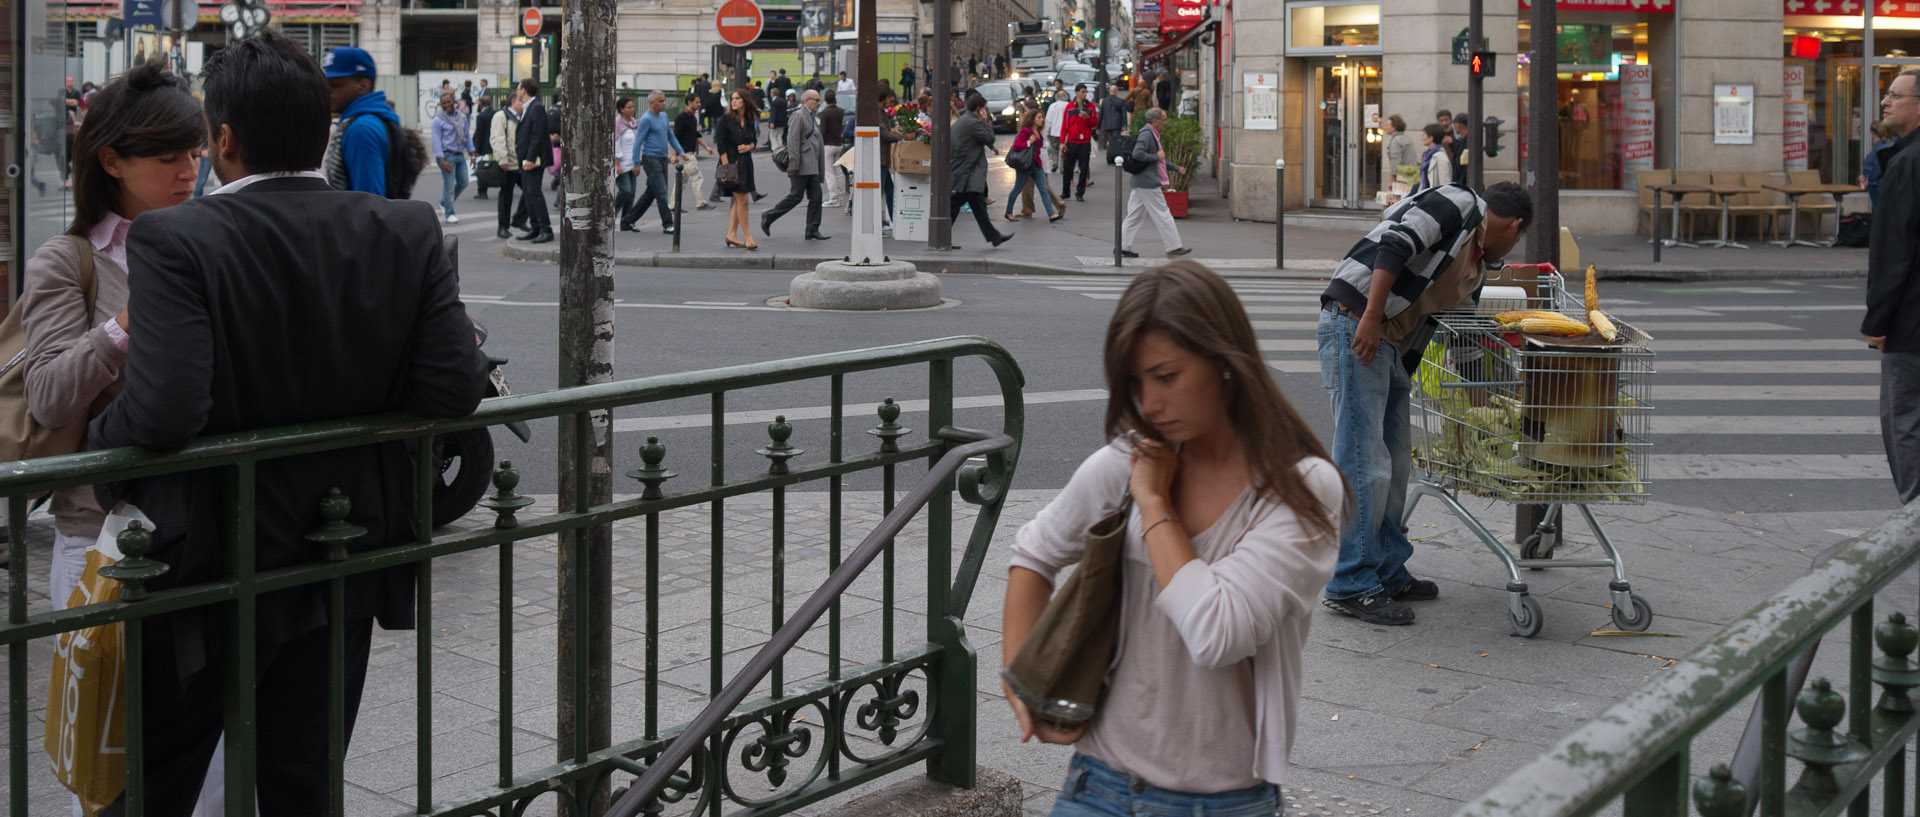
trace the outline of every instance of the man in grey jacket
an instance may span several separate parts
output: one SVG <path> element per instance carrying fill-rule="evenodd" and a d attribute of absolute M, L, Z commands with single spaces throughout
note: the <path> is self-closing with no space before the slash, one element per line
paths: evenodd
<path fill-rule="evenodd" d="M 1012 233 L 1001 233 L 996 230 L 987 212 L 987 168 L 984 151 L 992 149 L 995 139 L 985 98 L 977 92 L 966 97 L 964 113 L 951 123 L 951 143 L 950 164 L 951 176 L 950 213 L 958 214 L 963 205 L 970 206 L 983 235 L 996 248 L 1012 237 Z"/>
<path fill-rule="evenodd" d="M 829 240 L 819 232 L 822 213 L 822 174 L 825 167 L 823 135 L 819 132 L 816 114 L 822 102 L 819 91 L 808 90 L 803 93 L 801 107 L 792 114 L 788 122 L 786 144 L 789 155 L 787 170 L 790 177 L 790 191 L 784 199 L 762 216 L 761 225 L 763 233 L 770 237 L 772 224 L 796 206 L 804 195 L 807 201 L 806 227 L 805 238 L 809 240 Z"/>
<path fill-rule="evenodd" d="M 1163 187 L 1169 183 L 1168 167 L 1161 138 L 1166 122 L 1164 110 L 1152 107 L 1145 114 L 1146 124 L 1133 141 L 1131 159 L 1149 163 L 1142 171 L 1132 174 L 1126 215 L 1123 226 L 1122 255 L 1126 257 L 1139 257 L 1132 247 L 1141 224 L 1151 216 L 1169 257 L 1184 256 L 1192 251 L 1183 245 L 1166 201 Z M 1178 172 L 1183 169 L 1175 166 L 1172 171 Z"/>

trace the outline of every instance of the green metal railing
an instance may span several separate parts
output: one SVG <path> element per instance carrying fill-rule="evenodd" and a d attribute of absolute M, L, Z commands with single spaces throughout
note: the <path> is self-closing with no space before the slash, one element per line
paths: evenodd
<path fill-rule="evenodd" d="M 1766 817 L 1850 814 L 1865 817 L 1877 793 L 1888 816 L 1908 814 L 1907 746 L 1920 728 L 1911 692 L 1920 685 L 1920 663 L 1913 659 L 1920 632 L 1898 611 L 1875 624 L 1874 596 L 1920 560 L 1920 502 L 1898 511 L 1872 533 L 1835 550 L 1811 570 L 1716 634 L 1688 656 L 1457 812 L 1456 817 L 1584 817 L 1620 802 L 1625 816 L 1685 817 L 1690 802 L 1703 817 L 1739 817 L 1757 811 Z M 1755 691 L 1761 694 L 1751 728 L 1757 748 L 1731 764 L 1716 764 L 1705 778 L 1691 779 L 1693 739 Z M 1850 628 L 1845 686 L 1819 678 L 1797 693 L 1821 638 L 1844 623 Z M 1795 710 L 1803 728 L 1788 729 Z M 1920 788 L 1910 793 L 1920 805 Z"/>
<path fill-rule="evenodd" d="M 982 338 L 951 338 L 493 399 L 468 418 L 446 422 L 390 415 L 207 438 L 171 455 L 121 448 L 0 466 L 0 495 L 8 502 L 11 542 L 25 543 L 28 496 L 54 489 L 200 470 L 215 470 L 224 489 L 225 574 L 219 581 L 149 592 L 141 586 L 165 568 L 147 558 L 140 533 L 120 537 L 128 558 L 115 566 L 125 589 L 122 600 L 28 616 L 26 548 L 16 544 L 9 567 L 8 617 L 0 632 L 8 657 L 9 814 L 28 815 L 28 762 L 39 753 L 37 735 L 29 736 L 29 682 L 29 643 L 82 628 L 122 622 L 127 638 L 128 814 L 142 814 L 140 648 L 143 619 L 202 606 L 224 613 L 228 815 L 250 815 L 255 787 L 253 604 L 261 594 L 301 586 L 327 586 L 331 603 L 330 814 L 344 812 L 344 582 L 351 575 L 411 565 L 417 577 L 415 814 L 516 816 L 551 792 L 575 815 L 588 814 L 596 793 L 615 773 L 641 775 L 685 728 L 660 724 L 659 679 L 661 513 L 699 506 L 711 508 L 709 698 L 720 697 L 724 571 L 727 551 L 765 556 L 772 581 L 772 633 L 784 623 L 787 488 L 825 481 L 829 569 L 851 578 L 842 568 L 843 480 L 857 472 L 877 472 L 882 481 L 880 654 L 869 663 L 844 668 L 839 599 L 809 599 L 827 608 L 827 668 L 824 679 L 787 684 L 779 656 L 771 659 L 771 693 L 715 717 L 684 773 L 672 775 L 659 799 L 699 813 L 781 814 L 922 761 L 935 779 L 971 786 L 975 760 L 975 660 L 962 623 L 1013 474 L 1023 430 L 1022 374 L 1007 350 Z M 343 496 L 315 497 L 322 522 L 307 536 L 323 559 L 307 565 L 259 572 L 252 563 L 253 475 L 256 462 L 389 441 L 415 440 L 421 497 L 434 477 L 431 438 L 437 434 L 550 416 L 574 425 L 576 441 L 590 441 L 597 414 L 662 401 L 705 397 L 711 407 L 708 484 L 669 491 L 665 448 L 650 438 L 630 476 L 643 488 L 639 497 L 594 505 L 580 488 L 544 517 L 520 518 L 531 499 L 515 493 L 518 476 L 503 465 L 484 504 L 498 516 L 492 529 L 434 535 L 430 502 L 418 502 L 414 543 L 348 555 L 346 544 L 365 532 L 345 522 L 349 509 Z M 582 727 L 554 765 L 522 772 L 514 769 L 514 543 L 643 517 L 647 576 L 644 734 L 595 747 Z M 494 786 L 443 800 L 433 790 L 433 560 L 490 548 L 499 557 L 499 737 Z M 765 471 L 730 481 L 726 475 L 726 396 L 730 391 L 810 380 L 828 380 L 831 398 L 825 462 L 801 463 L 783 418 L 768 428 Z M 843 446 L 845 378 L 850 374 L 925 366 L 930 434 L 912 443 L 891 397 L 878 406 L 877 451 L 849 456 Z M 925 641 L 895 644 L 895 532 L 925 508 Z M 955 364 L 968 357 L 984 361 L 1001 391 L 1002 429 L 995 434 L 953 427 Z M 726 541 L 723 511 L 728 498 L 771 493 L 771 538 L 745 545 Z M 584 644 L 590 627 L 583 570 L 561 593 L 560 614 Z M 954 491 L 978 508 L 957 567 L 953 561 Z M 606 667 L 579 666 L 558 710 L 588 699 L 590 678 L 607 679 Z M 928 471 L 903 503 L 896 504 L 896 470 L 923 461 Z M 561 539 L 585 565 L 588 536 Z M 573 485 L 585 486 L 590 457 L 578 456 Z M 757 795 L 742 784 L 741 771 L 765 781 Z"/>

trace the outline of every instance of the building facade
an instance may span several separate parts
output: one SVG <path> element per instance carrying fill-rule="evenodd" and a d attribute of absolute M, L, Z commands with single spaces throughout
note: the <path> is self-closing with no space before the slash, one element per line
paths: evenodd
<path fill-rule="evenodd" d="M 1809 14 L 1817 5 L 1803 0 L 1558 0 L 1556 99 L 1562 222 L 1592 233 L 1632 233 L 1640 206 L 1635 171 L 1667 169 L 1766 173 L 1784 181 L 1786 171 L 1814 172 L 1823 183 L 1854 183 L 1860 172 L 1863 133 L 1885 86 L 1898 71 L 1919 65 L 1920 2 L 1883 2 L 1870 30 L 1858 0 L 1831 0 L 1817 6 L 1850 14 Z M 1442 109 L 1466 114 L 1468 69 L 1455 61 L 1454 40 L 1468 28 L 1467 0 L 1287 0 L 1280 2 L 1225 1 L 1210 7 L 1208 21 L 1221 23 L 1215 46 L 1191 45 L 1175 58 L 1185 85 L 1201 87 L 1201 114 L 1217 149 L 1218 173 L 1235 217 L 1270 221 L 1275 215 L 1275 159 L 1286 161 L 1284 208 L 1371 209 L 1393 170 L 1382 166 L 1380 120 L 1398 113 L 1415 133 Z M 1522 57 L 1533 41 L 1523 0 L 1485 0 L 1485 33 L 1497 58 L 1495 75 L 1485 81 L 1485 115 L 1501 120 L 1501 155 L 1485 160 L 1488 183 L 1518 178 L 1526 143 L 1525 101 L 1529 95 Z"/>

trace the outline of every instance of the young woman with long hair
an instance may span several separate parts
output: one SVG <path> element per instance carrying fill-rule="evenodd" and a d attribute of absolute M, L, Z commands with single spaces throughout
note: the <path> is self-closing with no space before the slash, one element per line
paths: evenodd
<path fill-rule="evenodd" d="M 1016 170 L 1016 177 L 1003 216 L 1008 221 L 1015 221 L 1014 210 L 1015 201 L 1030 183 L 1036 190 L 1050 221 L 1058 221 L 1064 214 L 1056 212 L 1053 202 L 1054 197 L 1049 189 L 1044 162 L 1044 152 L 1038 148 L 1045 142 L 1041 132 L 1042 111 L 1035 107 L 1024 114 L 1012 150 L 1019 151 L 1031 145 L 1035 146 L 1033 166 L 1026 170 Z"/>
<path fill-rule="evenodd" d="M 732 197 L 725 240 L 728 246 L 755 250 L 759 248 L 752 237 L 748 215 L 749 200 L 756 192 L 752 154 L 757 138 L 758 111 L 749 93 L 736 88 L 730 96 L 728 113 L 715 124 L 715 137 L 720 166 L 733 165 L 738 166 L 738 185 L 725 189 Z M 736 242 L 735 233 L 743 237 Z"/>
<path fill-rule="evenodd" d="M 1132 498 L 1123 557 L 1119 637 L 1101 704 L 1091 721 L 1069 730 L 1037 720 L 1009 689 L 1008 696 L 1024 739 L 1076 746 L 1076 753 L 1052 813 L 1059 817 L 1151 813 L 1276 814 L 1301 686 L 1301 655 L 1321 590 L 1332 574 L 1348 490 L 1314 433 L 1273 382 L 1243 307 L 1224 280 L 1197 262 L 1182 259 L 1140 274 L 1122 296 L 1107 330 L 1104 361 L 1109 391 L 1104 430 L 1111 441 L 1084 461 L 1058 497 L 1016 533 L 1004 609 L 1004 662 L 1012 662 L 1048 601 L 1057 571 L 1080 560 L 1088 527 Z"/>

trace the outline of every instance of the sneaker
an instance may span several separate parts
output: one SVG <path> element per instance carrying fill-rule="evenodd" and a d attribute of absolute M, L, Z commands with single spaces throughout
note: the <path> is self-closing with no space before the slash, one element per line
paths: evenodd
<path fill-rule="evenodd" d="M 1181 247 L 1167 251 L 1166 254 L 1169 257 L 1178 257 L 1187 255 L 1192 252 L 1191 248 L 1185 247 Z"/>
<path fill-rule="evenodd" d="M 457 215 L 453 214 L 450 214 L 445 217 L 445 223 L 451 224 L 455 224 L 459 223 L 459 219 Z"/>
<path fill-rule="evenodd" d="M 1370 624 L 1394 626 L 1409 625 L 1415 622 L 1415 613 L 1413 609 L 1382 594 L 1343 599 L 1324 599 L 1323 604 L 1334 612 L 1359 619 Z"/>
<path fill-rule="evenodd" d="M 1123 258 L 1138 258 L 1139 254 L 1136 252 L 1131 250 L 1123 249 L 1120 253 Z"/>
<path fill-rule="evenodd" d="M 1414 579 L 1406 586 L 1391 595 L 1392 600 L 1401 602 L 1414 601 L 1425 601 L 1437 599 L 1439 595 L 1438 584 L 1430 580 Z"/>

